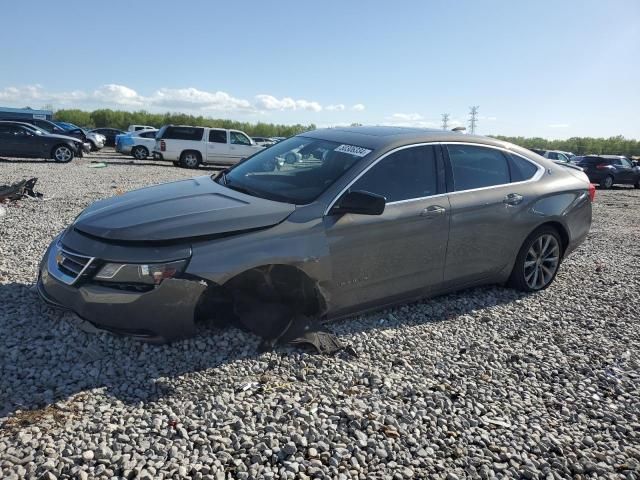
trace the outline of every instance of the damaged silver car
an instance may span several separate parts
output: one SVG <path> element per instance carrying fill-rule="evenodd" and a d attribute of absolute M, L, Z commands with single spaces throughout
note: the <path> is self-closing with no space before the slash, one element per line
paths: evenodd
<path fill-rule="evenodd" d="M 584 173 L 561 166 L 528 150 L 494 139 L 443 131 L 386 127 L 360 127 L 317 130 L 289 138 L 218 174 L 149 187 L 96 202 L 79 215 L 50 245 L 41 264 L 37 288 L 46 302 L 72 310 L 100 328 L 153 341 L 169 341 L 195 334 L 195 322 L 206 319 L 224 324 L 237 319 L 265 338 L 277 338 L 282 322 L 295 323 L 300 319 L 330 319 L 474 286 L 501 283 L 530 293 L 550 286 L 563 259 L 585 239 L 590 229 L 594 190 Z M 295 162 L 282 161 L 295 151 Z"/>

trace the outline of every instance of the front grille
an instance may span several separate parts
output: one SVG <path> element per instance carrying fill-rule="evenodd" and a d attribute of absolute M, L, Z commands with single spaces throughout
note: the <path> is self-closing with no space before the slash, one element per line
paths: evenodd
<path fill-rule="evenodd" d="M 93 264 L 94 258 L 80 254 L 58 245 L 55 255 L 55 267 L 60 275 L 56 275 L 54 271 L 50 272 L 58 279 L 70 285 L 75 283 L 79 278 L 87 274 L 90 269 L 93 270 Z"/>

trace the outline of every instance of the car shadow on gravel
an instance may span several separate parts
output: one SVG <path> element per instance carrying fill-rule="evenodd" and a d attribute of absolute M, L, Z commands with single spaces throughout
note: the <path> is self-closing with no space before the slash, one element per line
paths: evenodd
<path fill-rule="evenodd" d="M 56 403 L 87 391 L 112 397 L 128 404 L 145 403 L 172 396 L 175 391 L 176 377 L 205 371 L 241 360 L 258 358 L 259 337 L 232 327 L 220 329 L 200 324 L 197 337 L 166 345 L 151 345 L 129 338 L 118 337 L 105 332 L 85 332 L 75 316 L 47 306 L 41 302 L 32 285 L 17 283 L 0 284 L 0 356 L 0 419 L 15 414 L 17 410 L 26 411 L 55 408 Z M 515 301 L 525 295 L 512 290 L 488 287 L 447 295 L 354 317 L 331 323 L 329 328 L 348 343 L 349 337 L 371 331 L 404 329 L 412 326 L 456 319 L 477 310 Z M 276 352 L 287 356 L 293 347 L 280 347 Z M 421 303 L 420 308 L 428 313 L 411 314 L 412 308 Z M 242 382 L 238 377 L 227 381 Z"/>

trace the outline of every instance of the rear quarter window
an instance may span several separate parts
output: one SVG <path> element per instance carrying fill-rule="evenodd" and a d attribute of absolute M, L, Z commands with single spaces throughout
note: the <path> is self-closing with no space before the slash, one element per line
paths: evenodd
<path fill-rule="evenodd" d="M 203 133 L 204 129 L 195 127 L 168 127 L 161 138 L 168 139 L 185 140 L 198 141 L 202 140 Z"/>
<path fill-rule="evenodd" d="M 531 179 L 535 175 L 539 168 L 531 162 L 517 155 L 513 154 L 509 154 L 509 164 L 511 172 L 511 181 L 514 182 L 525 181 Z"/>

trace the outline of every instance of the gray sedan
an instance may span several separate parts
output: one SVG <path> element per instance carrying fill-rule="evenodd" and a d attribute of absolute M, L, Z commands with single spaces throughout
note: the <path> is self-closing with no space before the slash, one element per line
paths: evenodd
<path fill-rule="evenodd" d="M 212 177 L 204 176 L 147 188 L 94 203 L 51 243 L 41 264 L 38 285 L 41 296 L 49 303 L 72 310 L 102 328 L 152 341 L 167 341 L 195 334 L 194 322 L 202 318 L 229 321 L 249 306 L 284 306 L 291 315 L 329 319 L 480 285 L 501 283 L 529 293 L 545 289 L 552 283 L 563 259 L 585 240 L 590 228 L 594 190 L 584 173 L 557 164 L 530 151 L 499 140 L 451 132 L 384 127 L 318 129 L 283 141 Z M 277 160 L 296 150 L 302 160 L 288 165 Z"/>

